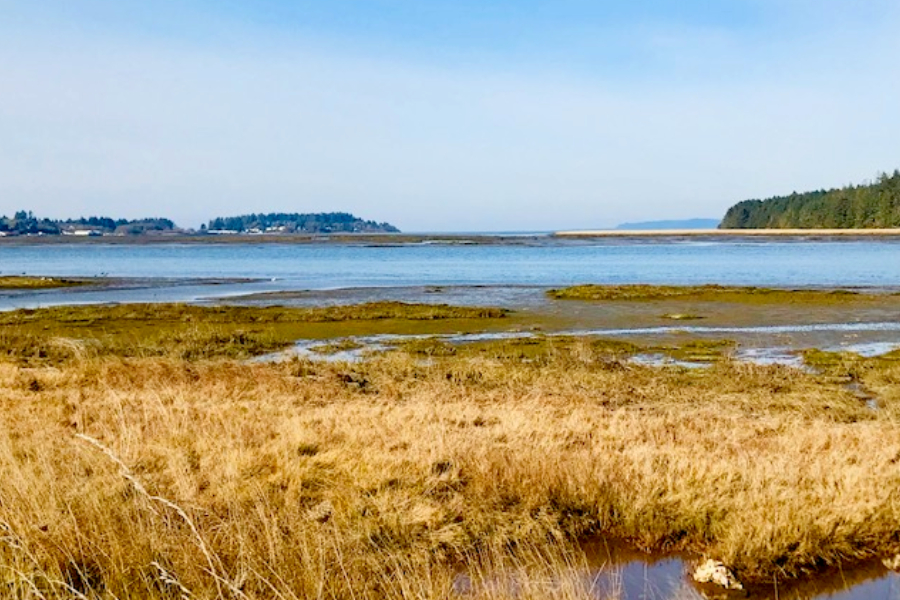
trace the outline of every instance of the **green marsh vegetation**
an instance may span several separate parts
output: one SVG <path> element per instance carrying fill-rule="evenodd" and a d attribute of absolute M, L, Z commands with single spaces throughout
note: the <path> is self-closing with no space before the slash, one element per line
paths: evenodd
<path fill-rule="evenodd" d="M 0 313 L 0 354 L 30 362 L 57 362 L 86 355 L 141 356 L 175 356 L 188 359 L 223 357 L 241 359 L 273 352 L 287 347 L 299 339 L 323 339 L 380 333 L 437 333 L 495 326 L 505 323 L 508 313 L 505 309 L 379 302 L 357 305 L 314 308 L 254 307 L 229 306 L 209 307 L 181 304 L 137 304 L 68 306 Z"/>
<path fill-rule="evenodd" d="M 677 360 L 698 363 L 711 363 L 727 360 L 737 344 L 729 340 L 709 340 L 693 339 L 678 343 L 663 344 L 659 343 L 636 343 L 610 338 L 582 337 L 562 335 L 538 335 L 538 336 L 459 343 L 453 343 L 434 337 L 397 342 L 393 346 L 393 350 L 407 355 L 425 357 L 456 357 L 462 359 L 487 359 L 505 361 L 519 361 L 531 364 L 548 364 L 558 361 L 560 357 L 578 354 L 595 360 L 623 362 L 634 356 L 661 355 Z"/>
<path fill-rule="evenodd" d="M 361 349 L 365 346 L 360 342 L 351 338 L 346 338 L 346 339 L 335 341 L 336 342 L 325 343 L 311 347 L 310 350 L 314 352 L 326 355 Z"/>
<path fill-rule="evenodd" d="M 80 286 L 94 283 L 94 280 L 82 279 L 45 277 L 23 276 L 0 276 L 0 290 L 11 290 L 48 289 Z"/>
<path fill-rule="evenodd" d="M 836 304 L 882 300 L 892 295 L 848 289 L 794 289 L 708 285 L 685 286 L 649 285 L 644 284 L 628 285 L 613 285 L 585 284 L 559 289 L 554 289 L 547 292 L 550 298 L 564 300 L 611 301 L 625 301 L 646 302 L 668 300 L 678 300 L 704 302 L 727 302 L 753 304 Z"/>

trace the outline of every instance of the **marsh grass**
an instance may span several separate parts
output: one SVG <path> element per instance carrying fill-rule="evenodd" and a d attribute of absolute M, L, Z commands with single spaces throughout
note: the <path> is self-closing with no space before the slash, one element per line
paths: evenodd
<path fill-rule="evenodd" d="M 562 335 L 537 335 L 527 337 L 487 340 L 454 344 L 436 337 L 406 340 L 395 343 L 392 348 L 406 354 L 424 357 L 447 357 L 454 356 L 471 358 L 475 357 L 509 361 L 520 361 L 533 364 L 548 364 L 573 355 L 588 356 L 590 360 L 607 361 L 624 361 L 633 356 L 641 354 L 663 354 L 678 360 L 702 362 L 713 362 L 727 359 L 736 345 L 735 341 L 694 339 L 680 344 L 639 344 L 611 338 L 585 337 Z"/>
<path fill-rule="evenodd" d="M 879 356 L 871 357 L 864 357 L 851 352 L 828 352 L 817 350 L 808 350 L 803 353 L 804 361 L 816 370 L 821 381 L 838 383 L 855 389 L 858 396 L 866 397 L 875 404 L 880 414 L 895 419 L 900 419 L 900 349 Z"/>
<path fill-rule="evenodd" d="M 503 318 L 509 311 L 498 308 L 463 307 L 440 304 L 417 304 L 385 301 L 360 304 L 310 308 L 270 306 L 263 307 L 241 306 L 204 306 L 175 303 L 145 304 L 85 305 L 60 306 L 34 310 L 24 309 L 0 314 L 0 323 L 9 324 L 46 323 L 50 322 L 75 325 L 89 325 L 101 322 L 129 324 L 151 322 L 197 322 L 205 324 L 256 323 L 262 324 L 303 322 L 308 323 L 395 319 L 416 320 L 469 319 Z"/>
<path fill-rule="evenodd" d="M 365 346 L 359 341 L 347 338 L 349 339 L 345 339 L 313 346 L 309 348 L 312 352 L 314 352 L 327 355 L 356 350 L 363 348 Z"/>
<path fill-rule="evenodd" d="M 847 289 L 820 290 L 816 289 L 792 289 L 712 285 L 685 286 L 645 285 L 604 285 L 588 284 L 550 290 L 546 293 L 552 298 L 563 300 L 614 301 L 642 301 L 679 300 L 709 302 L 729 302 L 753 304 L 837 304 L 880 300 L 896 298 L 894 295 L 873 293 Z"/>
<path fill-rule="evenodd" d="M 413 333 L 423 331 L 465 328 L 475 329 L 503 322 L 509 312 L 503 309 L 380 302 L 356 305 L 315 308 L 254 307 L 208 307 L 180 304 L 137 304 L 70 306 L 0 313 L 0 355 L 29 364 L 58 363 L 83 355 L 139 357 L 168 356 L 192 360 L 223 357 L 239 359 L 270 353 L 284 348 L 301 338 L 336 337 L 394 331 Z"/>
<path fill-rule="evenodd" d="M 590 592 L 570 567 L 581 560 L 575 546 L 585 535 L 604 535 L 644 549 L 688 550 L 724 560 L 746 582 L 795 577 L 841 563 L 885 555 L 900 548 L 900 430 L 893 407 L 900 398 L 900 372 L 896 365 L 865 371 L 888 401 L 884 411 L 871 412 L 843 387 L 791 368 L 753 366 L 722 359 L 703 371 L 646 368 L 623 362 L 615 349 L 598 340 L 542 340 L 536 346 L 486 345 L 449 355 L 394 351 L 360 364 L 327 364 L 296 360 L 273 364 L 210 358 L 203 335 L 192 353 L 98 355 L 82 350 L 56 365 L 0 361 L 0 582 L 20 598 L 288 598 L 448 598 L 462 571 L 475 578 L 473 595 L 479 598 L 582 598 Z"/>

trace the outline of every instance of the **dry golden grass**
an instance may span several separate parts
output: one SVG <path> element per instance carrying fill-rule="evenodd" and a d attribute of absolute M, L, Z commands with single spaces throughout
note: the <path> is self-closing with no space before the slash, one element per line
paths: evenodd
<path fill-rule="evenodd" d="M 873 413 L 848 392 L 793 369 L 721 363 L 701 373 L 629 366 L 586 343 L 548 351 L 541 360 L 489 356 L 432 356 L 426 361 L 399 351 L 361 365 L 307 363 L 250 364 L 224 360 L 190 362 L 172 358 L 83 358 L 55 367 L 0 363 L 0 582 L 13 597 L 204 598 L 447 598 L 462 567 L 473 575 L 473 598 L 587 598 L 591 593 L 569 568 L 581 560 L 570 544 L 588 534 L 603 534 L 645 548 L 687 549 L 722 559 L 746 581 L 796 576 L 835 563 L 886 554 L 900 548 L 900 429 L 893 410 Z M 882 385 L 896 390 L 897 372 Z"/>

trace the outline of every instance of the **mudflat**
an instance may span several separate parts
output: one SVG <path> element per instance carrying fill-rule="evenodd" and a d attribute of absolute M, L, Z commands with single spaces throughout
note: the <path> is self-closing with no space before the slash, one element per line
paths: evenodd
<path fill-rule="evenodd" d="M 887 229 L 870 229 L 856 228 L 834 229 L 807 229 L 786 228 L 782 229 L 671 229 L 649 230 L 576 230 L 555 232 L 554 236 L 563 237 L 715 237 L 746 236 L 776 237 L 787 236 L 811 237 L 876 236 L 893 236 L 900 237 L 900 229 L 895 228 Z"/>

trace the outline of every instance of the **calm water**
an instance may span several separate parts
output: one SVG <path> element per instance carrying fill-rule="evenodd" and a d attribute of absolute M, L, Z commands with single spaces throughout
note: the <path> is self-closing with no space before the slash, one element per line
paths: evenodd
<path fill-rule="evenodd" d="M 627 283 L 635 282 L 782 285 L 900 285 L 900 243 L 891 241 L 725 241 L 610 241 L 587 244 L 562 242 L 531 245 L 457 245 L 423 244 L 381 247 L 331 244 L 309 245 L 244 244 L 240 245 L 68 245 L 22 246 L 0 245 L 0 274 L 29 274 L 63 276 L 169 277 L 186 278 L 278 278 L 290 289 L 317 289 L 346 287 L 478 284 L 560 285 L 584 282 Z"/>
<path fill-rule="evenodd" d="M 875 560 L 848 569 L 832 571 L 811 579 L 752 586 L 743 591 L 729 592 L 711 585 L 700 586 L 693 583 L 689 574 L 700 558 L 674 555 L 647 555 L 625 548 L 607 547 L 590 543 L 584 547 L 588 564 L 573 568 L 573 579 L 581 583 L 581 589 L 599 600 L 614 598 L 626 600 L 774 600 L 895 600 L 900 597 L 900 578 L 897 573 L 889 572 Z M 455 588 L 457 598 L 465 598 L 482 587 L 515 592 L 518 578 L 527 577 L 527 573 L 499 573 L 480 586 L 464 575 L 457 580 Z"/>

